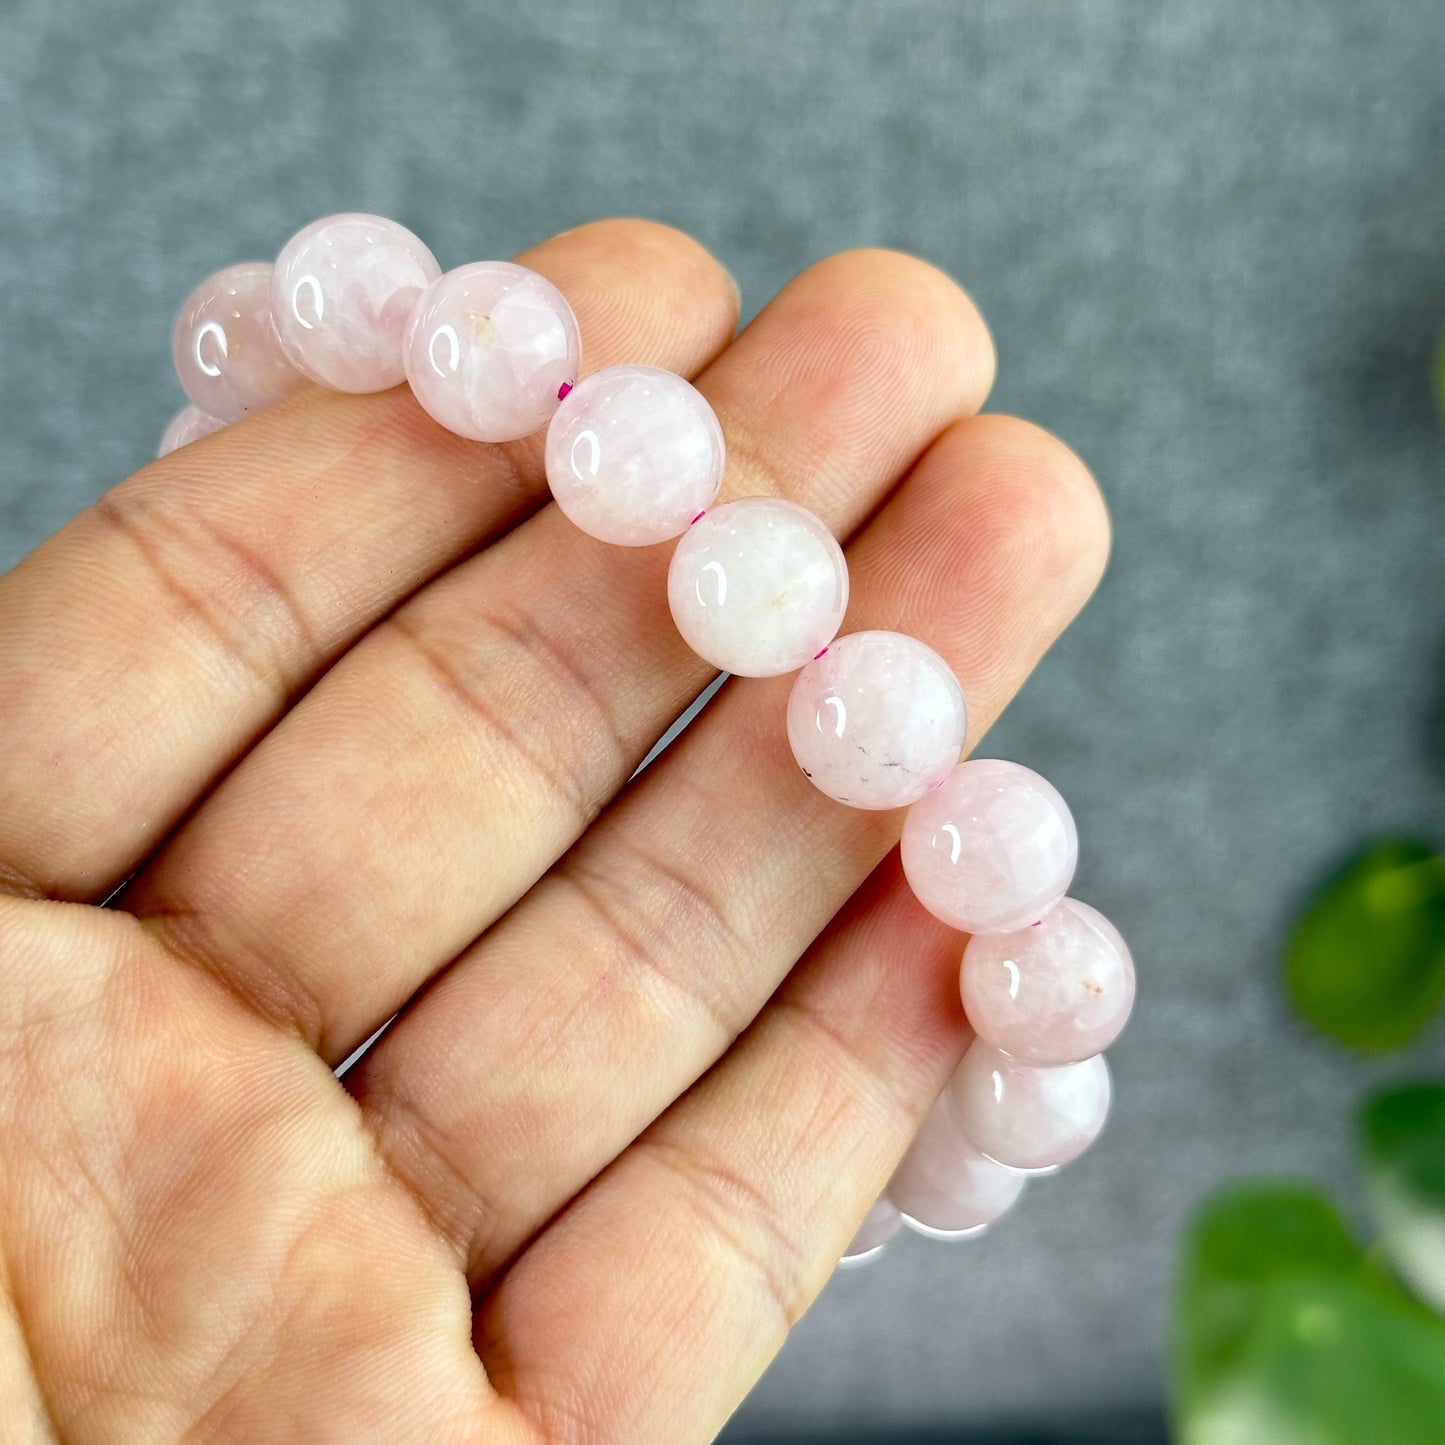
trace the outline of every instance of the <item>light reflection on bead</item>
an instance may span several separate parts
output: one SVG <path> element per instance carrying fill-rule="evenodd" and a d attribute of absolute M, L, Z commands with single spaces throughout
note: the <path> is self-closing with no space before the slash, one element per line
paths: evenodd
<path fill-rule="evenodd" d="M 370 393 L 399 385 L 406 377 L 402 346 L 406 326 L 424 289 L 442 273 L 430 250 L 408 229 L 381 216 L 347 212 L 317 220 L 296 233 L 280 251 L 272 278 L 271 308 L 281 346 L 296 367 L 315 382 L 343 392 Z"/>
<path fill-rule="evenodd" d="M 247 261 L 214 273 L 193 290 L 179 310 L 172 332 L 172 358 L 176 376 L 189 399 L 202 411 L 224 422 L 236 421 L 249 412 L 274 403 L 304 382 L 283 352 L 269 314 L 271 264 Z"/>
<path fill-rule="evenodd" d="M 558 390 L 577 377 L 581 359 L 580 335 L 575 315 L 557 287 L 538 274 L 510 262 L 486 261 L 462 266 L 441 276 L 424 291 L 409 323 L 404 344 L 406 374 L 419 403 L 442 426 L 464 437 L 489 442 L 513 441 L 546 425 L 558 404 Z"/>
<path fill-rule="evenodd" d="M 623 545 L 650 545 L 678 536 L 714 499 L 722 479 L 725 454 L 722 430 L 706 399 L 682 377 L 655 367 L 629 365 L 608 368 L 581 381 L 562 398 L 548 427 L 545 458 L 547 480 L 558 505 L 575 525 L 602 541 Z"/>
<path fill-rule="evenodd" d="M 695 652 L 721 670 L 741 676 L 773 676 L 794 670 L 815 656 L 836 635 L 848 603 L 848 573 L 842 550 L 822 521 L 801 506 L 781 499 L 756 497 L 731 502 L 706 513 L 680 538 L 669 569 L 668 594 L 672 614 L 682 636 Z"/>
<path fill-rule="evenodd" d="M 950 1108 L 959 1128 L 982 1154 L 1010 1168 L 1027 1171 L 1051 1170 L 1075 1160 L 1096 1139 L 1107 1117 L 1111 1095 L 1110 1075 L 1103 1056 L 1056 1068 L 1038 1069 L 1019 1063 L 980 1041 L 971 1046 L 946 1086 Z"/>
<path fill-rule="evenodd" d="M 1073 819 L 1062 797 L 1045 779 L 1025 767 L 1001 760 L 973 759 L 958 766 L 944 783 L 910 807 L 902 832 L 902 860 L 907 880 L 921 904 L 950 926 L 969 933 L 1009 932 L 1036 922 L 1066 893 L 1077 862 L 1077 836 Z"/>
<path fill-rule="evenodd" d="M 158 459 L 181 447 L 223 428 L 227 424 L 206 414 L 193 404 L 188 404 L 174 416 L 163 432 L 156 454 Z"/>
<path fill-rule="evenodd" d="M 973 936 L 965 948 L 961 970 L 961 996 L 971 1024 L 985 1042 L 1025 1064 L 1047 1067 L 1079 1062 L 1100 1053 L 1115 1041 L 1127 1021 L 1134 1000 L 1135 978 L 1130 952 L 1120 934 L 1101 913 L 1067 896 L 1037 924 L 1011 933 Z"/>
<path fill-rule="evenodd" d="M 801 670 L 790 695 L 787 713 L 788 736 L 798 765 L 820 790 L 848 806 L 877 810 L 906 806 L 943 783 L 957 764 L 967 730 L 963 692 L 947 663 L 923 642 L 895 632 L 869 631 L 842 636 Z"/>
<path fill-rule="evenodd" d="M 839 1267 L 845 1269 L 856 1268 L 872 1262 L 881 1256 L 886 1245 L 900 1231 L 903 1221 L 886 1193 L 874 1203 L 839 1261 Z"/>
<path fill-rule="evenodd" d="M 974 1237 L 1009 1210 L 1022 1194 L 1025 1176 L 985 1157 L 970 1143 L 954 1117 L 946 1091 L 933 1105 L 888 1186 L 888 1194 L 911 1229 L 932 1238 L 956 1239 Z"/>

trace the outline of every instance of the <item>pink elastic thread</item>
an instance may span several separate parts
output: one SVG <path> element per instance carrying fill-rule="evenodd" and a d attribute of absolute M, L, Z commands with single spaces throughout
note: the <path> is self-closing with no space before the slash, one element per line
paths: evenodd
<path fill-rule="evenodd" d="M 558 389 L 557 396 L 559 401 L 565 398 L 573 388 L 573 382 L 569 381 L 564 381 Z"/>

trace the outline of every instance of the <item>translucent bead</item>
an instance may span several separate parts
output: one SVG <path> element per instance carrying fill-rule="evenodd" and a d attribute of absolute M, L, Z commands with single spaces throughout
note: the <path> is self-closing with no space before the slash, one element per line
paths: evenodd
<path fill-rule="evenodd" d="M 1018 1170 L 1045 1171 L 1060 1167 L 1081 1155 L 1101 1131 L 1109 1110 L 1111 1091 L 1109 1072 L 1103 1056 L 1056 1068 L 1036 1068 L 1018 1063 L 980 1041 L 971 1046 L 947 1085 L 950 1107 L 960 1129 L 980 1152 L 1000 1163 Z"/>
<path fill-rule="evenodd" d="M 156 454 L 160 457 L 222 428 L 226 424 L 214 417 L 208 415 L 192 404 L 188 404 L 174 416 L 163 432 Z"/>
<path fill-rule="evenodd" d="M 967 729 L 963 692 L 947 663 L 925 644 L 897 632 L 869 631 L 843 636 L 802 669 L 793 687 L 787 710 L 788 737 L 799 766 L 824 793 L 850 806 L 877 810 L 906 806 L 944 782 L 958 762 Z"/>
<path fill-rule="evenodd" d="M 560 389 L 576 380 L 582 355 L 577 320 L 561 292 L 542 276 L 510 262 L 485 261 L 458 267 L 431 283 L 418 302 L 404 340 L 405 372 L 419 403 L 438 423 L 459 435 L 481 441 L 502 442 L 525 436 L 547 424 L 558 404 Z"/>
<path fill-rule="evenodd" d="M 1114 1043 L 1129 1017 L 1135 994 L 1135 976 L 1130 952 L 1120 934 L 1102 914 L 1077 900 L 1066 897 L 1037 924 L 1008 934 L 975 935 L 965 948 L 961 971 L 961 996 L 971 1024 L 985 1042 L 1025 1064 L 1048 1067 L 1084 1061 Z"/>
<path fill-rule="evenodd" d="M 705 398 L 683 378 L 653 366 L 627 365 L 605 369 L 579 382 L 559 404 L 547 430 L 546 477 L 561 510 L 582 530 L 603 541 L 623 545 L 651 545 L 680 535 L 715 498 L 724 472 L 724 442 L 720 424 Z"/>
<path fill-rule="evenodd" d="M 276 262 L 271 284 L 271 309 L 280 343 L 295 367 L 320 385 L 350 393 L 369 393 L 397 386 L 407 378 L 401 349 L 406 326 L 424 289 L 442 274 L 430 250 L 408 229 L 381 216 L 346 212 L 317 220 L 296 233 L 284 246 Z"/>
<path fill-rule="evenodd" d="M 708 662 L 729 673 L 753 677 L 783 674 L 801 666 L 830 642 L 841 624 L 848 600 L 848 575 L 842 549 L 819 518 L 793 502 L 757 496 L 728 503 L 704 515 L 680 538 L 669 570 L 668 593 L 672 615 L 685 641 Z"/>
<path fill-rule="evenodd" d="M 854 1268 L 873 1261 L 881 1255 L 885 1246 L 902 1228 L 902 1219 L 886 1193 L 874 1203 L 839 1261 L 840 1268 Z"/>
<path fill-rule="evenodd" d="M 954 1118 L 946 1091 L 933 1105 L 888 1186 L 888 1194 L 910 1228 L 932 1238 L 964 1238 L 979 1234 L 1012 1207 L 1024 1189 L 1025 1176 L 983 1156 L 969 1141 Z"/>
<path fill-rule="evenodd" d="M 960 764 L 943 784 L 911 806 L 902 831 L 902 864 L 913 892 L 925 907 L 948 925 L 969 933 L 1009 932 L 1037 922 L 1067 891 L 1077 863 L 1077 836 L 1073 819 L 1062 797 L 1043 777 L 1020 765 L 1000 760 L 976 759 Z"/>
<path fill-rule="evenodd" d="M 196 287 L 180 308 L 172 332 L 172 359 L 177 378 L 189 399 L 203 412 L 224 422 L 238 421 L 246 413 L 271 404 L 299 386 L 303 381 L 282 350 L 269 314 L 271 264 L 262 262 L 246 262 L 217 271 Z"/>

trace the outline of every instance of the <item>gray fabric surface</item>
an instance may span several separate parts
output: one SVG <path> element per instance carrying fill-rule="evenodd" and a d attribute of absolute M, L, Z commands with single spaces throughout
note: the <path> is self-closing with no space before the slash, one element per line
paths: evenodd
<path fill-rule="evenodd" d="M 345 207 L 396 214 L 429 238 L 445 265 L 514 251 L 541 235 L 602 213 L 645 212 L 695 231 L 737 273 L 749 311 L 807 262 L 839 247 L 881 242 L 925 255 L 964 280 L 992 321 L 1002 358 L 994 407 L 1026 414 L 1069 439 L 1099 474 L 1116 518 L 1116 558 L 1098 599 L 1029 686 L 988 746 L 1049 772 L 1075 806 L 1085 849 L 1076 892 L 1113 914 L 1133 942 L 1143 978 L 1137 1021 L 1114 1054 L 1120 1101 L 1106 1141 L 1060 1180 L 1045 1182 L 990 1239 L 952 1252 L 907 1239 L 880 1268 L 836 1278 L 735 1422 L 739 1437 L 932 1422 L 1063 1421 L 1155 1400 L 1175 1232 L 1192 1199 L 1224 1175 L 1278 1169 L 1349 1180 L 1345 1111 L 1366 1079 L 1393 1070 L 1346 1060 L 1292 1023 L 1276 988 L 1279 938 L 1301 890 L 1361 833 L 1405 824 L 1440 831 L 1445 595 L 1445 452 L 1427 400 L 1427 354 L 1445 315 L 1445 24 L 1437 0 L 1161 0 L 930 0 L 532 5 L 245 0 L 224 4 L 14 0 L 1 11 L 0 392 L 7 468 L 0 480 L 0 561 L 7 564 L 144 458 L 179 399 L 168 373 L 168 319 L 190 284 L 221 262 L 270 253 L 305 219 Z"/>

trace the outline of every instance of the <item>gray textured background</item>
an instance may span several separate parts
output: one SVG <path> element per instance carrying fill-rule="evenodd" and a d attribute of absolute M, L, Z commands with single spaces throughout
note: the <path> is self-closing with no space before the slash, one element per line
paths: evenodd
<path fill-rule="evenodd" d="M 1025 692 L 991 746 L 1047 770 L 1074 803 L 1085 844 L 1077 892 L 1115 915 L 1133 942 L 1143 978 L 1137 1021 L 1114 1054 L 1120 1103 L 1105 1142 L 978 1245 L 950 1251 L 906 1239 L 881 1268 L 837 1278 L 735 1422 L 738 1436 L 762 1439 L 914 1425 L 1097 1421 L 1110 1445 L 1151 1436 L 1174 1239 L 1189 1203 L 1225 1174 L 1287 1169 L 1347 1182 L 1346 1106 L 1375 1073 L 1302 1034 L 1277 997 L 1278 940 L 1301 890 L 1362 833 L 1406 824 L 1440 832 L 1445 589 L 1445 454 L 1426 390 L 1427 353 L 1445 318 L 1445 18 L 1437 0 L 1087 0 L 940 0 L 543 4 L 235 0 L 229 4 L 9 0 L 0 11 L 0 392 L 6 465 L 0 480 L 0 563 L 8 563 L 143 459 L 179 399 L 168 373 L 168 319 L 189 285 L 221 262 L 273 251 L 304 220 L 345 207 L 393 213 L 429 238 L 444 265 L 515 251 L 543 234 L 602 213 L 645 212 L 694 230 L 739 275 L 748 312 L 807 262 L 839 247 L 883 242 L 925 255 L 965 281 L 995 326 L 1003 365 L 993 406 L 1030 416 L 1066 437 L 1098 472 L 1116 517 L 1116 560 L 1097 600 Z"/>

